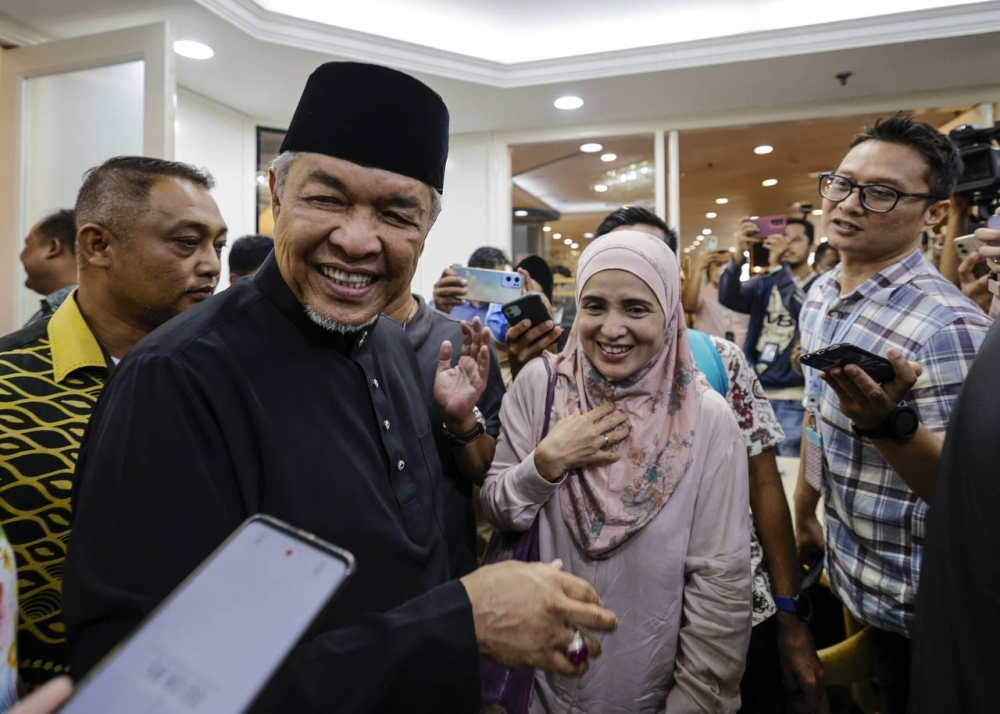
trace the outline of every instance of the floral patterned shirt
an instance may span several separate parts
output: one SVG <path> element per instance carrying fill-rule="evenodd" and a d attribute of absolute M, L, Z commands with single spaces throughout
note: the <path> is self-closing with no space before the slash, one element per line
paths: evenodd
<path fill-rule="evenodd" d="M 0 660 L 0 712 L 5 712 L 17 702 L 17 687 L 18 665 L 16 642 L 17 614 L 17 576 L 14 551 L 2 529 L 0 529 L 0 652 L 3 656 Z"/>
<path fill-rule="evenodd" d="M 773 448 L 785 438 L 784 434 L 754 370 L 739 347 L 733 343 L 714 336 L 709 337 L 720 356 L 728 376 L 729 388 L 725 396 L 736 418 L 744 439 L 748 457 L 755 456 Z M 751 524 L 751 565 L 753 576 L 753 626 L 758 625 L 776 613 L 771 584 L 764 560 L 764 552 L 755 530 Z"/>

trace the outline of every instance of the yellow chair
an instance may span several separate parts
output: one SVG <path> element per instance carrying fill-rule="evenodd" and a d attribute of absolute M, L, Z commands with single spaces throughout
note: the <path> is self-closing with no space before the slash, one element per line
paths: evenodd
<path fill-rule="evenodd" d="M 882 711 L 881 703 L 870 681 L 875 677 L 873 646 L 869 628 L 858 623 L 845 607 L 843 613 L 847 638 L 841 642 L 821 650 L 817 653 L 824 668 L 825 686 L 849 686 L 856 703 L 865 714 L 877 714 Z M 829 707 L 825 697 L 820 708 L 820 714 L 829 714 Z M 819 582 L 829 589 L 829 583 L 824 572 Z"/>

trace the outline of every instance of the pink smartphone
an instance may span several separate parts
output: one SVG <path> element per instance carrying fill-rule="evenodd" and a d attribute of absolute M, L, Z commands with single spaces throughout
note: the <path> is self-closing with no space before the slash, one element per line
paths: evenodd
<path fill-rule="evenodd" d="M 762 238 L 772 235 L 784 233 L 787 227 L 787 218 L 783 215 L 777 216 L 769 216 L 752 219 L 759 229 L 751 238 Z"/>

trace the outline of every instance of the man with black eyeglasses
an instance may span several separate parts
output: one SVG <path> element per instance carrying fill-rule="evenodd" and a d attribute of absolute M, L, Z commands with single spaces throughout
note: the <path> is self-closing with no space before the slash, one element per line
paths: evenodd
<path fill-rule="evenodd" d="M 912 631 L 927 515 L 949 418 L 964 379 L 988 330 L 988 317 L 929 264 L 920 252 L 920 233 L 946 219 L 953 190 L 963 165 L 951 140 L 931 126 L 900 113 L 862 129 L 835 173 L 820 178 L 826 236 L 842 257 L 841 265 L 817 279 L 800 314 L 803 354 L 837 343 L 848 343 L 890 359 L 896 376 L 880 386 L 856 366 L 837 367 L 820 374 L 806 367 L 806 404 L 815 422 L 812 435 L 803 430 L 803 452 L 819 442 L 823 456 L 821 486 L 825 502 L 826 564 L 832 589 L 856 619 L 871 627 L 876 673 L 887 714 L 904 713 L 907 705 Z M 800 556 L 805 560 L 824 547 L 824 534 L 815 515 L 819 492 L 807 483 L 803 469 L 795 494 L 796 527 Z"/>

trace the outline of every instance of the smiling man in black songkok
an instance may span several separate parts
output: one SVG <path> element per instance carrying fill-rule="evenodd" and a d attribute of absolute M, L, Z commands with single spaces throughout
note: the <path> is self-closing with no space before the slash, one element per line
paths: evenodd
<path fill-rule="evenodd" d="M 83 675 L 247 517 L 266 512 L 354 552 L 359 572 L 319 621 L 270 692 L 275 698 L 254 711 L 295 712 L 475 712 L 479 706 L 479 653 L 504 662 L 581 675 L 587 665 L 571 665 L 565 651 L 576 626 L 608 631 L 616 623 L 587 584 L 547 564 L 492 565 L 450 583 L 440 512 L 441 471 L 428 418 L 427 392 L 405 333 L 382 314 L 409 279 L 440 206 L 448 144 L 448 112 L 441 98 L 421 82 L 391 69 L 355 63 L 328 63 L 311 75 L 270 175 L 276 247 L 258 273 L 161 328 L 130 353 L 110 380 L 91 422 L 77 469 L 74 531 L 64 587 L 72 670 Z M 446 380 L 457 404 L 475 405 L 485 381 L 489 350 L 466 345 L 457 366 L 449 367 L 452 347 L 444 343 L 437 380 Z"/>

